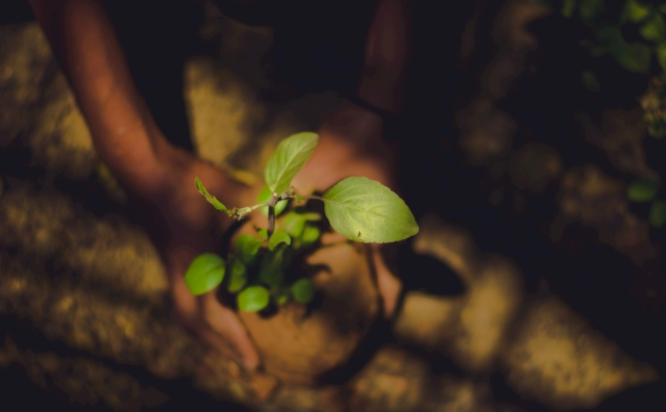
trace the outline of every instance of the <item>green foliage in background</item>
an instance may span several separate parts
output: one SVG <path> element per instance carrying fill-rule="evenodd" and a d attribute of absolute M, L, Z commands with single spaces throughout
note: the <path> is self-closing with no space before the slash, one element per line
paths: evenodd
<path fill-rule="evenodd" d="M 640 99 L 648 134 L 654 138 L 661 139 L 666 135 L 666 0 L 540 0 L 539 3 L 550 5 L 568 19 L 576 19 L 588 27 L 592 37 L 583 41 L 592 57 L 599 57 L 609 55 L 620 67 L 629 72 L 650 76 L 649 88 Z M 659 198 L 660 187 L 656 180 L 642 179 L 630 183 L 627 187 L 626 195 L 629 200 L 636 203 L 651 203 L 648 218 L 650 225 L 657 228 L 663 227 L 666 223 L 666 201 Z M 586 69 L 581 72 L 582 83 L 590 92 L 599 92 L 602 88 L 593 70 Z"/>
<path fill-rule="evenodd" d="M 307 161 L 318 144 L 318 135 L 304 131 L 282 141 L 267 164 L 265 171 L 266 186 L 259 194 L 257 204 L 247 207 L 229 209 L 207 191 L 202 182 L 196 177 L 195 186 L 212 206 L 239 221 L 249 213 L 258 209 L 268 215 L 268 228 L 256 228 L 257 236 L 239 235 L 232 250 L 226 260 L 216 254 L 203 254 L 194 259 L 185 275 L 185 282 L 191 293 L 198 295 L 210 292 L 221 284 L 228 293 L 235 295 L 238 308 L 243 311 L 254 312 L 263 310 L 270 305 L 282 306 L 293 300 L 301 304 L 308 304 L 317 295 L 314 283 L 292 267 L 295 261 L 313 250 L 318 245 L 324 227 L 321 214 L 300 207 L 292 207 L 277 223 L 274 216 L 288 209 L 290 201 L 323 200 L 325 214 L 331 226 L 350 240 L 368 243 L 380 243 L 400 241 L 416 234 L 419 230 L 413 215 L 405 203 L 392 191 L 378 182 L 362 177 L 349 177 L 339 182 L 321 196 L 295 194 L 291 182 Z"/>
<path fill-rule="evenodd" d="M 552 0 L 539 2 L 551 5 L 568 19 L 577 19 L 590 29 L 591 37 L 584 42 L 591 56 L 598 57 L 609 55 L 620 67 L 629 72 L 648 75 L 652 77 L 649 89 L 640 101 L 644 111 L 649 133 L 652 137 L 659 138 L 666 136 L 666 90 L 664 86 L 666 82 L 666 0 Z M 581 72 L 581 81 L 586 88 L 594 93 L 600 91 L 600 85 L 594 72 L 587 69 Z"/>

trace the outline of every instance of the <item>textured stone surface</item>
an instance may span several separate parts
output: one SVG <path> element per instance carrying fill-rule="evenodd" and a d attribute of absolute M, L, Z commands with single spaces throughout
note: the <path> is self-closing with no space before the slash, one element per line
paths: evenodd
<path fill-rule="evenodd" d="M 594 407 L 606 397 L 629 387 L 654 381 L 657 377 L 657 372 L 649 365 L 637 362 L 626 355 L 613 343 L 594 330 L 582 319 L 555 297 L 536 301 L 525 308 L 526 315 L 522 320 L 511 343 L 507 347 L 502 362 L 507 371 L 508 382 L 526 398 L 534 400 L 560 410 Z"/>

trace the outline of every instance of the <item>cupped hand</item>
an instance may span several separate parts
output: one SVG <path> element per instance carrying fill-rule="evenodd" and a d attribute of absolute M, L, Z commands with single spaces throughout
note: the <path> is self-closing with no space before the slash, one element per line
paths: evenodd
<path fill-rule="evenodd" d="M 169 147 L 162 156 L 164 182 L 158 194 L 142 200 L 141 205 L 147 213 L 151 234 L 164 262 L 169 281 L 176 314 L 183 325 L 206 342 L 249 370 L 255 370 L 260 364 L 260 357 L 244 326 L 234 311 L 219 301 L 215 291 L 194 297 L 185 285 L 184 276 L 192 260 L 200 254 L 208 252 L 218 253 L 221 235 L 234 222 L 227 215 L 213 208 L 197 190 L 194 183 L 195 177 L 199 177 L 209 191 L 228 207 L 252 205 L 256 199 L 256 190 L 234 180 L 221 170 L 207 162 L 188 153 Z"/>

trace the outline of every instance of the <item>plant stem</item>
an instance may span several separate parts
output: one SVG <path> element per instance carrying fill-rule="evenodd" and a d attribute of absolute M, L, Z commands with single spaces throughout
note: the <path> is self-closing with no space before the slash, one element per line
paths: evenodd
<path fill-rule="evenodd" d="M 270 239 L 274 230 L 275 220 L 275 210 L 274 206 L 270 205 L 269 204 L 268 217 L 268 227 L 267 231 L 268 235 L 268 239 Z"/>

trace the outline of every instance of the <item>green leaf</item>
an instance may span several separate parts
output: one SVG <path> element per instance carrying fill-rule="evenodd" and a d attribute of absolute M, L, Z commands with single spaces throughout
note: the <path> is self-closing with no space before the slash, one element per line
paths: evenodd
<path fill-rule="evenodd" d="M 595 93 L 600 91 L 600 85 L 597 78 L 594 73 L 590 70 L 583 70 L 581 74 L 581 78 L 583 83 L 587 90 Z"/>
<path fill-rule="evenodd" d="M 311 226 L 307 225 L 301 237 L 301 247 L 306 247 L 317 242 L 321 235 L 321 232 L 319 228 L 315 226 Z"/>
<path fill-rule="evenodd" d="M 251 286 L 242 291 L 237 297 L 237 303 L 240 310 L 246 312 L 256 312 L 262 310 L 268 305 L 270 297 L 269 293 L 263 286 Z"/>
<path fill-rule="evenodd" d="M 658 188 L 658 185 L 656 181 L 649 180 L 645 179 L 636 181 L 630 184 L 627 189 L 627 196 L 631 201 L 638 202 L 647 202 L 652 200 L 656 196 Z"/>
<path fill-rule="evenodd" d="M 217 209 L 226 212 L 230 216 L 232 216 L 232 212 L 224 205 L 220 202 L 214 196 L 210 195 L 198 177 L 195 177 L 195 185 L 197 189 L 205 198 L 205 199 Z"/>
<path fill-rule="evenodd" d="M 325 202 L 325 213 L 334 229 L 350 239 L 367 243 L 381 243 L 399 241 L 415 235 L 419 229 L 414 217 L 404 201 L 389 189 L 378 182 L 362 177 L 350 177 L 339 182 L 322 195 Z"/>
<path fill-rule="evenodd" d="M 315 294 L 315 285 L 311 280 L 307 279 L 300 279 L 292 285 L 291 290 L 292 294 L 294 298 L 298 303 L 305 304 L 309 303 L 313 298 Z"/>
<path fill-rule="evenodd" d="M 661 200 L 657 200 L 652 203 L 651 208 L 649 214 L 649 223 L 654 227 L 661 228 L 666 222 L 666 201 Z"/>
<path fill-rule="evenodd" d="M 265 179 L 270 191 L 280 194 L 289 189 L 292 180 L 304 165 L 314 150 L 318 143 L 318 138 L 317 134 L 309 132 L 303 132 L 291 136 L 281 142 L 267 164 L 265 171 Z"/>
<path fill-rule="evenodd" d="M 262 203 L 270 201 L 272 193 L 268 186 L 265 186 L 259 194 L 257 199 L 257 203 Z M 275 216 L 278 216 L 286 208 L 288 204 L 288 200 L 286 199 L 276 203 L 275 208 Z M 265 206 L 260 208 L 259 209 L 263 215 L 268 216 L 268 212 L 269 206 Z"/>
<path fill-rule="evenodd" d="M 599 14 L 603 5 L 603 0 L 582 0 L 580 4 L 579 10 L 579 14 L 582 20 L 594 20 Z"/>
<path fill-rule="evenodd" d="M 271 251 L 265 254 L 262 259 L 259 271 L 259 280 L 265 284 L 273 288 L 278 287 L 282 284 L 283 276 L 284 250 Z"/>
<path fill-rule="evenodd" d="M 309 213 L 305 213 L 301 214 L 305 220 L 309 222 L 313 222 L 320 221 L 322 217 L 323 216 L 319 213 L 315 212 L 307 212 Z"/>
<path fill-rule="evenodd" d="M 236 250 L 240 256 L 241 260 L 246 264 L 251 264 L 258 252 L 261 247 L 263 242 L 262 240 L 249 235 L 239 235 L 235 242 L 235 246 Z"/>
<path fill-rule="evenodd" d="M 625 6 L 625 10 L 624 14 L 629 21 L 633 23 L 638 23 L 645 19 L 649 15 L 650 11 L 649 7 L 642 4 L 635 0 L 628 0 Z"/>
<path fill-rule="evenodd" d="M 236 293 L 242 289 L 246 285 L 247 281 L 247 270 L 243 262 L 239 259 L 233 259 L 229 269 L 230 271 L 230 282 L 227 289 L 230 293 Z"/>
<path fill-rule="evenodd" d="M 639 73 L 648 73 L 650 66 L 651 54 L 651 50 L 648 45 L 640 43 L 629 43 L 623 38 L 622 33 L 619 27 L 609 26 L 598 29 L 597 36 L 598 40 L 605 44 L 605 48 L 614 58 L 621 67 L 629 71 Z"/>
<path fill-rule="evenodd" d="M 287 290 L 283 290 L 278 293 L 276 298 L 276 302 L 278 306 L 283 306 L 287 304 L 291 298 L 291 292 L 288 288 Z"/>
<path fill-rule="evenodd" d="M 666 29 L 663 18 L 658 14 L 654 14 L 645 24 L 640 27 L 639 32 L 644 39 L 654 42 L 662 42 L 665 38 Z"/>
<path fill-rule="evenodd" d="M 283 227 L 286 233 L 290 236 L 294 238 L 299 238 L 303 232 L 306 222 L 304 215 L 292 212 L 287 215 L 283 223 Z"/>
<path fill-rule="evenodd" d="M 257 230 L 257 234 L 259 235 L 261 239 L 265 241 L 268 240 L 268 233 L 266 229 L 262 228 L 258 228 Z"/>
<path fill-rule="evenodd" d="M 662 70 L 666 71 L 666 45 L 662 44 L 657 47 L 656 52 L 657 60 L 662 69 Z"/>
<path fill-rule="evenodd" d="M 637 73 L 648 73 L 650 65 L 651 53 L 649 46 L 639 43 L 628 43 L 622 39 L 611 44 L 610 49 L 611 53 L 620 66 L 629 71 Z"/>
<path fill-rule="evenodd" d="M 561 11 L 564 16 L 568 18 L 572 17 L 576 7 L 576 0 L 564 0 L 563 3 Z"/>
<path fill-rule="evenodd" d="M 197 256 L 191 263 L 185 275 L 185 282 L 190 292 L 194 295 L 200 295 L 209 292 L 217 287 L 223 280 L 225 272 L 225 261 L 218 255 L 208 253 Z"/>
<path fill-rule="evenodd" d="M 291 238 L 286 232 L 281 230 L 276 230 L 272 235 L 268 242 L 269 250 L 272 251 L 280 244 L 283 243 L 287 245 L 287 246 L 291 244 Z"/>

